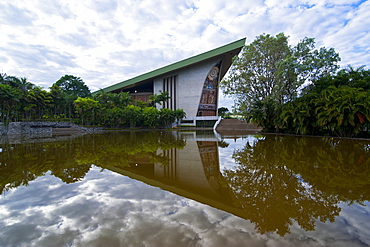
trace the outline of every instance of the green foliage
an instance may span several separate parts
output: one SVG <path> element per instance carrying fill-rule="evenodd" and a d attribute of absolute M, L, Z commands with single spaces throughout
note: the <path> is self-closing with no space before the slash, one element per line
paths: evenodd
<path fill-rule="evenodd" d="M 321 94 L 314 102 L 316 106 L 315 112 L 317 119 L 317 123 L 321 128 L 325 128 L 335 135 L 343 137 L 353 137 L 361 131 L 365 125 L 369 126 L 370 120 L 370 92 L 359 88 L 352 88 L 344 86 L 346 87 L 335 88 L 335 87 L 324 90 Z"/>
<path fill-rule="evenodd" d="M 64 100 L 63 101 L 66 111 L 68 117 L 74 117 L 74 109 L 73 102 L 79 97 L 89 97 L 91 94 L 89 89 L 85 84 L 81 78 L 71 75 L 64 75 L 58 80 L 54 83 L 52 87 L 55 86 L 60 87 L 63 93 L 62 95 Z"/>
<path fill-rule="evenodd" d="M 282 97 L 284 97 L 282 90 L 284 90 L 285 82 L 282 77 L 283 73 L 281 72 L 282 68 L 281 63 L 284 59 L 291 56 L 291 51 L 288 45 L 288 37 L 281 33 L 274 37 L 270 35 L 260 35 L 249 45 L 244 47 L 239 57 L 235 57 L 230 70 L 230 76 L 221 82 L 221 86 L 226 94 L 235 96 L 236 100 L 238 106 L 248 109 L 250 105 L 258 101 L 264 100 L 267 97 L 275 97 L 278 101 Z"/>
<path fill-rule="evenodd" d="M 146 102 L 132 100 L 128 92 L 112 93 L 101 91 L 93 96 L 94 99 L 100 102 L 100 106 L 101 108 L 96 119 L 100 119 L 99 125 L 115 127 L 124 127 L 122 126 L 133 128 L 137 126 L 143 127 L 156 128 L 163 124 L 168 126 L 177 119 L 178 120 L 184 118 L 186 115 L 182 109 L 178 109 L 174 111 L 168 109 L 160 111 L 153 106 L 155 106 L 154 101 L 149 102 L 149 105 L 154 105 L 149 107 Z M 159 95 L 155 94 L 152 98 L 152 100 L 155 98 L 157 103 L 162 103 L 168 99 L 168 93 L 162 93 Z"/>
<path fill-rule="evenodd" d="M 303 94 L 315 93 L 319 93 L 326 89 L 330 87 L 338 87 L 345 86 L 353 88 L 361 88 L 367 91 L 370 90 L 370 70 L 365 70 L 363 65 L 356 69 L 350 66 L 346 68 L 341 70 L 340 70 L 334 75 L 326 76 L 314 81 L 309 85 L 303 89 Z"/>
<path fill-rule="evenodd" d="M 268 34 L 258 36 L 251 44 L 244 47 L 239 57 L 234 58 L 230 71 L 230 75 L 224 80 L 220 84 L 226 94 L 234 96 L 238 110 L 254 122 L 259 124 L 267 130 L 279 129 L 279 119 L 277 113 L 282 105 L 295 99 L 298 94 L 298 88 L 305 83 L 320 78 L 330 75 L 338 68 L 337 63 L 340 59 L 337 53 L 332 49 L 321 48 L 316 50 L 314 38 L 305 38 L 298 43 L 295 47 L 291 47 L 288 43 L 288 37 L 281 33 L 274 37 Z M 264 106 L 266 109 L 259 109 L 255 106 Z"/>
<path fill-rule="evenodd" d="M 97 94 L 93 96 L 94 99 L 98 101 L 106 107 L 108 108 L 119 107 L 125 107 L 132 103 L 133 102 L 128 92 L 110 93 L 105 92 L 101 90 Z"/>
<path fill-rule="evenodd" d="M 73 117 L 75 112 L 73 102 L 78 97 L 85 97 L 86 95 L 90 95 L 90 91 L 80 78 L 72 76 L 65 76 L 60 79 L 50 87 L 50 91 L 46 91 L 42 87 L 36 86 L 30 82 L 25 78 L 18 78 L 14 76 L 10 76 L 0 73 L 0 97 L 2 104 L 0 107 L 0 111 L 1 121 L 6 123 L 10 121 L 18 121 L 21 119 L 31 120 L 32 119 L 41 119 L 45 116 L 57 116 L 62 115 L 70 117 Z"/>
<path fill-rule="evenodd" d="M 172 97 L 170 97 L 168 92 L 162 92 L 160 89 L 160 94 L 154 94 L 149 96 L 149 99 L 148 106 L 157 108 L 156 107 L 157 104 L 162 105 L 170 99 Z"/>
<path fill-rule="evenodd" d="M 264 131 L 271 132 L 275 132 L 277 127 L 276 122 L 276 117 L 278 114 L 278 109 L 276 106 L 276 102 L 270 99 L 266 99 L 262 101 L 258 101 L 251 106 L 250 111 L 246 113 L 246 120 L 249 121 L 253 120 L 252 121 L 259 126 L 263 126 L 264 130 Z"/>
<path fill-rule="evenodd" d="M 294 132 L 298 134 L 323 134 L 334 135 L 342 137 L 352 137 L 356 136 L 362 131 L 370 127 L 369 109 L 370 95 L 370 73 L 361 67 L 356 70 L 351 67 L 338 71 L 337 75 L 323 77 L 313 83 L 303 90 L 303 95 L 293 101 L 283 105 L 279 118 L 282 125 L 282 129 L 287 132 Z"/>
<path fill-rule="evenodd" d="M 134 105 L 128 105 L 124 110 L 124 114 L 126 123 L 129 123 L 130 128 L 134 128 L 139 123 L 143 120 L 143 113 L 142 108 L 139 107 Z"/>
<path fill-rule="evenodd" d="M 175 122 L 176 118 L 175 112 L 171 110 L 166 108 L 162 108 L 160 111 L 160 119 L 162 123 L 166 127 L 170 127 L 171 123 Z"/>
<path fill-rule="evenodd" d="M 10 122 L 11 121 L 16 119 L 16 113 L 15 109 L 17 106 L 19 102 L 21 95 L 19 90 L 9 85 L 1 84 L 0 85 L 0 101 L 2 102 L 1 107 L 1 112 L 2 122 L 6 123 L 6 124 Z"/>
<path fill-rule="evenodd" d="M 66 97 L 65 93 L 61 87 L 56 85 L 57 84 L 53 84 L 49 89 L 50 89 L 50 96 L 52 97 L 54 105 L 53 108 L 53 113 L 54 115 L 58 115 L 65 114 L 66 112 L 66 101 L 65 97 Z"/>
<path fill-rule="evenodd" d="M 186 117 L 186 111 L 185 113 L 183 109 L 176 109 L 174 112 L 175 119 L 178 121 L 180 121 L 184 118 Z"/>
<path fill-rule="evenodd" d="M 99 119 L 98 124 L 106 126 L 115 127 L 120 127 L 125 125 L 125 110 L 124 108 L 114 107 L 112 108 L 105 109 L 102 111 L 100 111 Z"/>
<path fill-rule="evenodd" d="M 107 126 L 108 127 L 129 127 L 133 128 L 137 126 L 144 127 L 155 128 L 161 125 L 170 126 L 171 123 L 183 118 L 187 115 L 182 109 L 172 110 L 166 109 L 160 111 L 154 107 L 148 107 L 147 102 L 137 101 L 133 101 L 128 92 L 110 93 L 100 91 L 90 97 L 90 91 L 84 83 L 81 78 L 70 75 L 66 75 L 62 77 L 49 88 L 49 92 L 40 87 L 28 82 L 26 78 L 19 78 L 0 73 L 0 100 L 2 103 L 0 106 L 0 113 L 1 121 L 6 124 L 12 121 L 17 121 L 20 119 L 32 120 L 33 119 L 62 119 L 66 118 L 79 117 L 79 119 L 72 119 L 77 123 L 82 124 Z M 162 104 L 170 98 L 167 91 L 159 94 L 155 94 L 152 98 L 151 105 Z"/>
<path fill-rule="evenodd" d="M 281 33 L 274 37 L 269 35 L 260 35 L 249 45 L 244 48 L 240 56 L 234 59 L 230 76 L 220 83 L 226 94 L 235 96 L 238 109 L 247 119 L 263 127 L 265 131 L 286 132 L 300 134 L 326 134 L 344 137 L 354 137 L 364 130 L 370 127 L 369 109 L 370 71 L 365 70 L 363 66 L 356 69 L 350 67 L 337 71 L 340 58 L 333 48 L 327 49 L 322 47 L 316 50 L 314 39 L 306 37 L 293 47 L 288 45 L 288 37 Z M 309 84 L 302 89 L 300 98 L 298 94 L 298 87 Z"/>
<path fill-rule="evenodd" d="M 48 92 L 41 87 L 36 86 L 29 90 L 29 91 L 26 97 L 26 100 L 28 104 L 26 109 L 29 109 L 30 113 L 29 113 L 31 117 L 36 118 L 42 118 L 42 116 L 46 113 L 48 114 L 54 105 L 53 104 L 53 99 L 49 92 Z"/>
<path fill-rule="evenodd" d="M 159 124 L 159 113 L 158 109 L 157 109 L 153 107 L 147 107 L 143 109 L 143 123 L 145 126 L 149 126 L 151 128 L 156 128 Z"/>
<path fill-rule="evenodd" d="M 312 94 L 306 95 L 288 103 L 282 106 L 281 111 L 279 115 L 279 120 L 280 126 L 282 131 L 290 133 L 301 134 L 319 134 L 319 129 L 317 128 L 315 108 L 315 104 L 314 101 L 317 95 Z"/>
<path fill-rule="evenodd" d="M 89 88 L 88 88 L 80 77 L 76 77 L 72 75 L 65 75 L 55 82 L 55 85 L 60 87 L 67 95 L 75 96 L 76 98 L 79 97 L 87 97 L 91 95 Z"/>
<path fill-rule="evenodd" d="M 84 98 L 78 97 L 74 102 L 75 110 L 81 118 L 81 123 L 84 124 L 84 117 L 86 121 L 87 120 L 88 120 L 88 124 L 91 124 L 94 120 L 95 116 L 95 112 L 100 109 L 100 105 L 99 102 L 93 99 L 89 98 Z"/>
<path fill-rule="evenodd" d="M 229 109 L 225 107 L 222 107 L 218 108 L 218 116 L 222 116 L 220 117 L 225 118 L 226 114 L 229 113 Z"/>
<path fill-rule="evenodd" d="M 335 52 L 334 48 L 327 49 L 324 47 L 320 47 L 319 49 L 315 49 L 315 43 L 314 38 L 309 38 L 305 37 L 294 47 L 292 47 L 293 58 L 294 62 L 286 65 L 293 66 L 296 75 L 300 85 L 306 82 L 310 82 L 315 81 L 321 78 L 332 75 L 336 72 L 339 67 L 338 62 L 341 60 L 338 53 Z"/>

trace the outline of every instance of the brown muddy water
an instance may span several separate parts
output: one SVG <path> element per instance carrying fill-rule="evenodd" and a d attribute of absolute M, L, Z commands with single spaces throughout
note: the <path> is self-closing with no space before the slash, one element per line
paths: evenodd
<path fill-rule="evenodd" d="M 61 140 L 35 139 L 28 143 L 11 141 L 0 143 L 0 246 L 224 246 L 370 246 L 370 141 L 330 138 L 265 135 L 221 136 L 212 132 L 200 132 L 160 131 L 154 132 L 116 132 L 65 138 Z"/>

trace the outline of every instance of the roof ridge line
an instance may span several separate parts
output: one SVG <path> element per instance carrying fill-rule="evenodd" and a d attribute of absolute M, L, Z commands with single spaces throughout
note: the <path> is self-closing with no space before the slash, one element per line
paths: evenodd
<path fill-rule="evenodd" d="M 164 66 L 150 71 L 123 81 L 117 83 L 99 90 L 93 92 L 93 94 L 103 90 L 103 91 L 107 90 L 108 92 L 113 91 L 119 88 L 126 86 L 161 75 L 169 72 L 175 70 L 189 66 L 189 65 L 197 63 L 211 58 L 236 49 L 241 48 L 245 45 L 246 39 L 247 38 L 243 38 L 227 44 L 210 50 L 200 54 L 195 55 L 173 63 Z"/>

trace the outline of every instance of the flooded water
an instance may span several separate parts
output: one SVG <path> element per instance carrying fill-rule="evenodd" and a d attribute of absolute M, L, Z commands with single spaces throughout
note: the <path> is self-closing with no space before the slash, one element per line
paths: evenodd
<path fill-rule="evenodd" d="M 88 135 L 56 141 L 52 139 L 33 139 L 26 142 L 12 140 L 0 145 L 0 246 L 258 246 L 370 246 L 370 141 L 329 138 L 264 135 L 248 135 L 229 138 L 217 135 L 212 132 L 195 132 L 163 131 L 159 132 L 115 132 L 97 135 Z"/>

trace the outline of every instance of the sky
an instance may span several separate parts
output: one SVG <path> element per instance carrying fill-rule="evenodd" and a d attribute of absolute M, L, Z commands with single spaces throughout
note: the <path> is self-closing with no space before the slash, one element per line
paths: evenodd
<path fill-rule="evenodd" d="M 81 78 L 92 92 L 164 66 L 210 50 L 245 37 L 248 44 L 261 34 L 275 35 L 282 32 L 289 37 L 290 44 L 294 45 L 305 37 L 315 38 L 316 47 L 334 48 L 341 58 L 341 69 L 349 65 L 356 67 L 364 65 L 370 70 L 370 0 L 215 0 L 83 0 L 79 1 L 71 0 L 1 0 L 0 5 L 0 72 L 12 76 L 25 77 L 31 82 L 47 89 L 60 78 L 67 74 Z"/>

